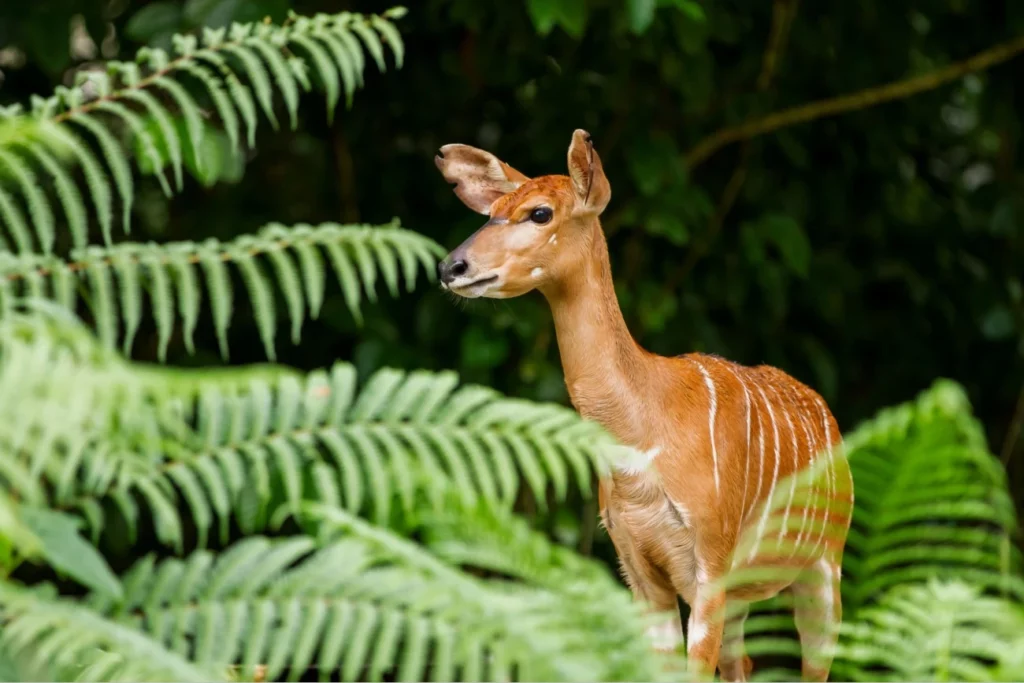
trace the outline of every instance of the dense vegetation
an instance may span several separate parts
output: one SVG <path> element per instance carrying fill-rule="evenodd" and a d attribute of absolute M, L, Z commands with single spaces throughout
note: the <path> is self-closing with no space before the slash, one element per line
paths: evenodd
<path fill-rule="evenodd" d="M 434 680 L 656 680 L 683 677 L 684 657 L 649 657 L 641 613 L 610 567 L 608 540 L 594 528 L 593 483 L 612 439 L 567 409 L 547 314 L 538 300 L 464 310 L 419 283 L 432 278 L 435 259 L 474 227 L 429 163 L 436 146 L 457 140 L 491 148 L 528 173 L 560 170 L 566 129 L 590 127 L 611 175 L 615 200 L 606 221 L 630 325 L 655 351 L 713 350 L 747 362 L 772 361 L 822 389 L 843 422 L 858 496 L 844 568 L 844 630 L 832 677 L 855 680 L 1019 680 L 1024 674 L 1024 582 L 1013 487 L 1003 463 L 1015 462 L 1021 329 L 1018 133 L 1011 75 L 979 71 L 1024 50 L 1020 39 L 962 67 L 941 68 L 1024 26 L 1019 8 L 985 13 L 935 2 L 886 23 L 873 4 L 822 9 L 784 0 L 751 10 L 679 0 L 609 4 L 582 0 L 531 0 L 488 7 L 461 0 L 361 13 L 289 14 L 287 1 L 55 2 L 0 10 L 0 59 L 7 107 L 0 111 L 0 476 L 0 678 L 15 680 L 189 680 L 311 678 Z M 760 606 L 747 623 L 748 645 L 761 677 L 793 678 L 797 642 L 781 599 Z M 899 102 L 875 111 L 873 94 L 839 104 L 855 111 L 799 129 L 763 115 L 783 107 L 915 75 L 922 78 L 882 94 Z M 856 35 L 885 23 L 870 59 L 844 60 Z M 73 19 L 69 41 L 41 8 Z M 712 132 L 750 120 L 736 135 Z"/>

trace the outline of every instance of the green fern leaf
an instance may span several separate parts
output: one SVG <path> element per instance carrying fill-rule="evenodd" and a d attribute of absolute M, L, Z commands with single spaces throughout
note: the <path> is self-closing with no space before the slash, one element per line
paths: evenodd
<path fill-rule="evenodd" d="M 364 286 L 366 296 L 371 302 L 375 302 L 377 298 L 375 290 L 377 275 L 377 265 L 367 244 L 361 240 L 355 240 L 350 243 L 351 248 L 354 253 L 354 259 Z"/>
<path fill-rule="evenodd" d="M 159 103 L 153 95 L 144 90 L 132 90 L 126 92 L 124 96 L 143 105 L 156 124 L 163 139 L 163 143 L 167 150 L 174 172 L 176 189 L 180 192 L 183 187 L 183 161 L 181 143 L 176 129 L 167 110 Z"/>
<path fill-rule="evenodd" d="M 239 119 L 231 99 L 225 91 L 223 86 L 211 70 L 202 64 L 186 62 L 180 68 L 194 77 L 203 84 L 215 107 L 225 128 L 226 133 L 233 149 L 239 144 Z"/>
<path fill-rule="evenodd" d="M 0 187 L 0 217 L 8 226 L 13 234 L 14 239 L 19 251 L 24 254 L 34 253 L 29 226 L 22 211 L 12 197 Z M 4 244 L 4 250 L 8 245 Z"/>
<path fill-rule="evenodd" d="M 36 230 L 36 234 L 45 254 L 51 254 L 54 241 L 54 216 L 34 174 L 22 158 L 13 153 L 0 148 L 0 163 L 7 167 L 17 181 L 28 205 L 30 218 Z"/>
<path fill-rule="evenodd" d="M 361 37 L 369 52 L 375 61 L 380 71 L 382 72 L 386 71 L 386 64 L 384 56 L 382 44 L 378 35 L 373 32 L 365 22 L 357 21 L 351 23 L 351 28 L 355 33 Z"/>
<path fill-rule="evenodd" d="M 337 25 L 332 32 L 346 46 L 349 56 L 353 63 L 358 85 L 362 87 L 364 84 L 363 74 L 365 69 L 365 57 L 358 38 L 344 25 Z"/>
<path fill-rule="evenodd" d="M 153 85 L 166 91 L 175 101 L 184 119 L 186 128 L 197 169 L 202 171 L 202 154 L 201 147 L 204 131 L 204 125 L 200 113 L 199 105 L 181 84 L 166 77 L 158 77 L 153 80 Z"/>
<path fill-rule="evenodd" d="M 856 589 L 847 596 L 853 606 L 861 603 L 876 593 L 913 577 L 948 576 L 951 558 L 960 558 L 962 573 L 968 566 L 980 569 L 990 585 L 1004 585 L 1010 576 L 1019 584 L 1022 564 L 1019 552 L 1004 556 L 1002 544 L 989 542 L 994 538 L 1009 538 L 1018 526 L 1008 494 L 1005 473 L 997 459 L 988 452 L 961 388 L 946 382 L 939 382 L 913 402 L 885 410 L 878 417 L 855 430 L 845 440 L 856 487 L 856 507 L 844 567 Z M 971 482 L 970 486 L 949 486 L 954 481 Z"/>
<path fill-rule="evenodd" d="M 898 587 L 885 594 L 878 604 L 860 611 L 856 620 L 845 624 L 836 670 L 846 680 L 862 681 L 879 680 L 880 676 L 894 680 L 1015 680 L 1012 656 L 1024 642 L 1024 606 L 1008 601 L 985 596 L 975 587 L 960 582 L 942 583 L 934 579 L 922 584 Z M 998 671 L 1011 675 L 1004 678 L 995 676 Z M 997 667 L 991 667 L 990 661 L 997 661 Z"/>
<path fill-rule="evenodd" d="M 241 113 L 246 124 L 247 136 L 247 141 L 250 148 L 255 147 L 255 133 L 257 124 L 256 106 L 251 91 L 233 74 L 227 78 L 228 90 L 235 104 Z"/>
<path fill-rule="evenodd" d="M 119 145 L 110 133 L 104 126 L 87 115 L 75 114 L 70 119 L 88 130 L 97 141 L 111 170 L 123 207 L 123 228 L 126 233 L 130 232 L 130 219 L 132 200 L 134 194 L 132 176 L 131 171 Z"/>
<path fill-rule="evenodd" d="M 361 292 L 359 279 L 349 257 L 342 246 L 338 243 L 325 243 L 325 247 L 342 290 L 348 309 L 358 324 L 362 324 L 362 316 L 359 304 Z"/>
<path fill-rule="evenodd" d="M 317 319 L 322 305 L 326 280 L 324 260 L 319 250 L 309 242 L 300 240 L 296 242 L 295 247 L 300 266 L 306 297 L 309 307 L 311 318 Z"/>
<path fill-rule="evenodd" d="M 52 176 L 57 193 L 63 207 L 74 246 L 81 249 L 88 243 L 86 211 L 84 201 L 76 185 L 68 173 L 58 161 L 46 150 L 42 146 L 35 145 L 30 148 L 45 170 Z"/>
<path fill-rule="evenodd" d="M 292 71 L 279 51 L 262 40 L 256 39 L 250 39 L 245 44 L 260 53 L 272 72 L 275 84 L 281 91 L 289 114 L 291 130 L 295 130 L 297 126 L 297 115 L 299 100 L 298 87 Z"/>
<path fill-rule="evenodd" d="M 158 357 L 161 361 L 165 361 L 167 348 L 173 329 L 173 312 L 174 298 L 170 280 L 161 261 L 160 249 L 152 247 L 139 258 L 145 269 L 147 279 L 150 283 L 150 299 L 158 336 Z M 126 349 L 130 348 L 130 343 L 126 341 Z"/>
<path fill-rule="evenodd" d="M 116 669 L 118 679 L 157 680 L 164 678 L 182 681 L 225 680 L 212 669 L 204 669 L 176 656 L 134 628 L 105 619 L 93 611 L 65 600 L 51 600 L 34 591 L 24 589 L 3 581 L 0 585 L 0 601 L 5 613 L 4 643 L 16 655 L 24 653 L 36 658 L 46 655 L 47 651 L 59 656 L 59 663 L 70 663 L 76 659 L 89 661 L 89 654 L 99 648 L 114 653 L 119 657 Z"/>
<path fill-rule="evenodd" d="M 240 268 L 243 278 L 246 283 L 254 314 L 267 356 L 273 361 L 276 357 L 274 339 L 276 324 L 276 318 L 275 309 L 267 279 L 251 255 L 240 247 L 232 255 L 234 261 Z"/>
<path fill-rule="evenodd" d="M 348 47 L 339 36 L 327 31 L 320 31 L 312 34 L 314 38 L 322 42 L 327 48 L 340 75 L 345 92 L 347 109 L 351 107 L 355 90 L 360 83 L 360 77 L 355 67 Z"/>
<path fill-rule="evenodd" d="M 212 249 L 200 255 L 200 263 L 204 271 L 211 299 L 210 300 L 216 333 L 222 356 L 228 358 L 227 330 L 230 320 L 232 309 L 233 292 L 227 270 L 223 262 Z M 208 241 L 206 246 L 215 246 L 212 242 Z"/>
<path fill-rule="evenodd" d="M 164 161 L 159 152 L 153 137 L 147 129 L 145 124 L 140 116 L 120 103 L 111 101 L 101 101 L 94 106 L 99 110 L 106 111 L 124 120 L 134 134 L 139 140 L 143 150 L 153 170 L 153 174 L 156 178 L 165 196 L 170 197 L 173 193 L 163 172 Z M 76 247 L 84 246 L 84 241 L 81 245 L 76 241 Z"/>
<path fill-rule="evenodd" d="M 291 339 L 294 344 L 298 344 L 301 337 L 301 330 L 305 317 L 305 308 L 302 291 L 302 284 L 294 263 L 286 252 L 280 249 L 270 248 L 267 254 L 275 273 L 277 281 L 286 300 L 292 325 Z"/>
<path fill-rule="evenodd" d="M 113 294 L 114 287 L 110 271 L 106 263 L 105 254 L 97 248 L 89 248 L 80 260 L 85 264 L 84 272 L 88 278 L 91 292 L 91 305 L 101 342 L 105 345 L 112 348 L 116 342 L 118 331 L 118 326 L 115 300 Z"/>
<path fill-rule="evenodd" d="M 111 259 L 111 266 L 117 274 L 120 294 L 120 308 L 124 317 L 125 329 L 123 348 L 125 355 L 129 354 L 142 316 L 142 307 L 141 284 L 136 255 L 122 249 L 115 252 Z"/>
<path fill-rule="evenodd" d="M 253 53 L 250 47 L 237 45 L 228 45 L 223 49 L 237 58 L 242 65 L 253 87 L 257 99 L 274 130 L 278 130 L 279 126 L 277 119 L 274 113 L 272 100 L 273 96 L 269 77 L 265 68 L 260 60 Z"/>
<path fill-rule="evenodd" d="M 174 279 L 178 294 L 177 298 L 179 311 L 183 321 L 183 337 L 186 348 L 189 353 L 194 353 L 194 331 L 197 324 L 201 302 L 200 289 L 195 271 L 188 259 L 188 252 L 184 249 L 178 248 L 171 251 L 169 258 L 170 264 L 174 271 Z"/>
<path fill-rule="evenodd" d="M 317 70 L 317 73 L 324 85 L 327 103 L 327 117 L 328 123 L 333 123 L 334 112 L 339 96 L 339 78 L 337 69 L 327 53 L 322 46 L 311 38 L 301 34 L 292 34 L 291 41 L 301 46 L 310 56 Z"/>

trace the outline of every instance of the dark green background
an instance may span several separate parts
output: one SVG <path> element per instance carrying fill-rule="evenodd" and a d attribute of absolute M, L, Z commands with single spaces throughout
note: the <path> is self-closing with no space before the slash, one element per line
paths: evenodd
<path fill-rule="evenodd" d="M 571 132 L 580 126 L 591 131 L 612 185 L 614 198 L 604 217 L 621 301 L 630 328 L 645 347 L 667 355 L 706 350 L 746 363 L 774 363 L 824 393 L 845 430 L 886 405 L 909 399 L 941 375 L 964 384 L 996 452 L 1007 461 L 1017 500 L 1024 499 L 1023 445 L 1010 428 L 1024 382 L 1024 177 L 1019 160 L 1024 109 L 1024 57 L 912 97 L 794 126 L 724 148 L 690 171 L 682 159 L 687 150 L 714 131 L 773 111 L 925 73 L 1024 33 L 1024 2 L 861 0 L 851 2 L 612 0 L 413 0 L 399 26 L 408 44 L 404 69 L 381 76 L 371 66 L 353 107 L 329 126 L 318 94 L 306 96 L 298 132 L 274 133 L 263 119 L 256 151 L 234 164 L 226 155 L 216 177 L 190 183 L 185 193 L 168 202 L 150 181 L 140 189 L 133 240 L 203 239 L 252 232 L 266 222 L 386 222 L 392 218 L 453 248 L 483 220 L 461 205 L 433 167 L 433 154 L 442 143 L 461 142 L 488 148 L 527 174 L 563 173 Z M 297 348 L 279 333 L 280 360 L 307 369 L 350 358 L 366 371 L 382 365 L 457 369 L 466 378 L 526 398 L 566 401 L 549 313 L 539 294 L 509 301 L 455 302 L 435 288 L 423 287 L 410 295 L 369 307 L 365 328 L 357 329 L 336 290 Z M 0 3 L 0 104 L 48 93 L 89 58 L 129 58 L 142 43 L 167 44 L 170 33 L 270 15 L 280 21 L 287 11 L 383 11 L 391 3 L 282 0 L 62 0 L 33 2 Z M 245 311 L 232 328 L 232 362 L 265 361 L 255 327 Z M 759 80 L 774 18 L 792 16 L 769 77 Z M 172 363 L 219 363 L 209 325 L 194 357 L 172 343 Z M 75 14 L 100 46 L 71 55 L 68 36 Z M 137 359 L 155 359 L 156 335 L 142 333 L 135 345 Z M 738 168 L 735 203 L 721 212 L 727 185 Z"/>

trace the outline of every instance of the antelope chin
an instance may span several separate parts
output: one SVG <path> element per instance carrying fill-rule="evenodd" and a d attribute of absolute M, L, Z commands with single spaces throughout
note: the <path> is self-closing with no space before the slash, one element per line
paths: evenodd
<path fill-rule="evenodd" d="M 499 277 L 497 274 L 474 278 L 461 278 L 448 284 L 447 288 L 457 295 L 466 298 L 478 298 L 484 296 L 496 286 L 500 286 Z"/>

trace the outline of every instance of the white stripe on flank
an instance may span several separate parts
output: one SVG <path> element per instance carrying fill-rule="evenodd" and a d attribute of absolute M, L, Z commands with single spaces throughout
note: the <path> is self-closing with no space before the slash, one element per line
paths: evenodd
<path fill-rule="evenodd" d="M 703 365 L 699 361 L 695 361 L 699 369 L 702 374 L 709 393 L 710 400 L 709 419 L 709 429 L 714 472 L 714 477 L 716 496 L 718 496 L 720 490 L 717 451 L 715 436 L 715 419 L 717 411 L 717 397 L 714 383 L 710 375 Z"/>
<path fill-rule="evenodd" d="M 799 475 L 799 447 L 793 422 L 790 415 L 791 410 L 787 409 L 784 413 L 785 417 L 790 429 L 792 441 L 794 465 L 794 469 L 790 475 L 791 484 L 789 498 L 783 515 L 783 519 L 778 538 L 779 538 L 780 544 L 789 530 L 788 525 L 788 520 L 792 505 L 795 495 L 797 482 Z M 794 555 L 795 549 L 792 549 L 790 556 Z"/>
<path fill-rule="evenodd" d="M 765 472 L 764 460 L 765 446 L 765 428 L 762 421 L 762 412 L 759 408 L 757 414 L 759 442 L 759 468 L 757 480 L 757 492 L 754 497 L 755 505 L 750 506 L 752 511 L 756 505 L 756 503 L 760 498 L 761 490 Z"/>
<path fill-rule="evenodd" d="M 800 529 L 796 542 L 797 547 L 799 547 L 804 535 L 808 518 L 809 507 L 813 503 L 817 507 L 817 494 L 816 489 L 817 479 L 816 472 L 810 483 L 810 495 L 804 505 L 804 512 L 802 518 Z M 808 468 L 813 472 L 817 451 L 815 442 L 805 414 L 801 411 L 800 416 L 801 423 L 807 440 L 807 445 L 809 456 Z"/>
<path fill-rule="evenodd" d="M 821 411 L 822 423 L 826 445 L 826 461 L 828 489 L 828 499 L 826 504 L 822 532 L 818 542 L 823 542 L 827 533 L 830 520 L 830 507 L 832 503 L 832 498 L 837 494 L 833 458 L 832 441 L 828 421 L 827 410 L 822 400 L 819 397 L 816 401 Z"/>
<path fill-rule="evenodd" d="M 764 502 L 764 511 L 761 519 L 759 523 L 754 545 L 749 556 L 748 560 L 752 561 L 756 555 L 760 544 L 771 508 L 771 501 L 774 491 L 778 475 L 780 452 L 780 447 L 778 429 L 773 410 L 770 402 L 762 389 L 758 386 L 758 391 L 763 399 L 768 410 L 772 425 L 774 439 L 775 461 L 772 479 L 772 483 Z"/>
<path fill-rule="evenodd" d="M 746 449 L 744 453 L 745 473 L 744 489 L 741 507 L 740 519 L 742 523 L 746 515 L 746 510 L 747 494 L 750 476 L 750 457 L 751 421 L 751 401 L 750 394 L 745 383 L 740 375 L 732 368 L 728 366 L 729 370 L 739 382 L 744 392 L 746 428 Z"/>

